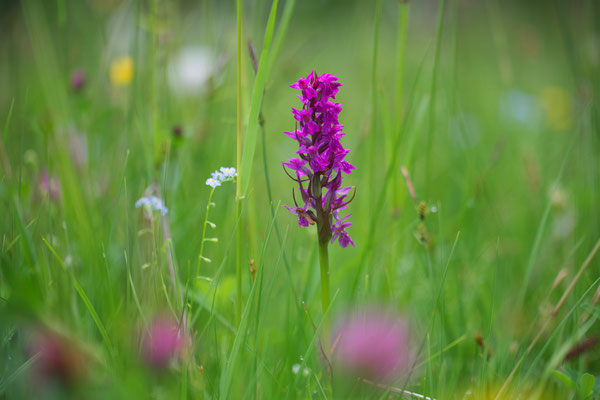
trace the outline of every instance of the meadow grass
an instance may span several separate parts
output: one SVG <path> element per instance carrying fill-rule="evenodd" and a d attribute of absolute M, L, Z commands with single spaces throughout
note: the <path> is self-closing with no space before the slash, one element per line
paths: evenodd
<path fill-rule="evenodd" d="M 0 255 L 0 398 L 275 398 L 600 399 L 599 316 L 600 156 L 600 38 L 597 2 L 401 1 L 164 1 L 20 1 L 0 5 L 3 34 L 0 40 L 0 188 L 2 240 Z M 289 85 L 312 71 L 339 76 L 343 143 L 356 170 L 344 180 L 357 189 L 349 232 L 356 247 L 328 246 L 330 294 L 324 295 L 319 264 L 323 257 L 314 227 L 298 228 L 297 218 L 280 206 L 292 204 L 292 183 L 280 166 L 297 150 L 283 133 L 296 127 L 290 109 L 302 105 Z M 375 308 L 395 311 L 411 326 L 410 368 L 392 381 L 374 382 L 361 376 L 345 379 L 331 354 L 330 325 L 349 311 Z M 158 317 L 178 322 L 180 352 L 163 368 L 154 368 L 148 358 L 146 339 Z M 188 70 L 177 69 L 177 60 L 188 46 L 202 46 L 204 58 L 191 67 L 207 76 L 177 85 Z M 48 368 L 47 357 L 35 342 L 48 331 L 65 354 L 61 367 Z M 205 180 L 220 167 L 237 167 L 237 181 L 210 188 Z M 167 214 L 134 205 L 144 195 L 163 199 Z M 69 79 L 77 68 L 85 73 L 84 87 L 77 89 Z"/>

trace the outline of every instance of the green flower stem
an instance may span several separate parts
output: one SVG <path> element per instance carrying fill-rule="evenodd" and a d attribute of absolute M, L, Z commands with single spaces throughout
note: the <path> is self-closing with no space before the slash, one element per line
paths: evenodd
<path fill-rule="evenodd" d="M 322 206 L 322 195 L 321 178 L 320 173 L 315 173 L 312 179 L 312 188 L 316 201 L 317 224 L 320 264 L 321 285 L 322 303 L 322 310 L 325 320 L 323 324 L 323 337 L 327 338 L 329 333 L 329 317 L 325 317 L 330 305 L 329 274 L 329 267 L 328 246 L 332 236 L 330 224 L 330 215 L 326 214 Z M 326 349 L 328 349 L 328 340 L 321 341 Z"/>
<path fill-rule="evenodd" d="M 212 200 L 213 195 L 216 188 L 212 188 L 208 198 L 208 202 L 206 207 L 205 218 L 203 224 L 202 238 L 201 243 L 200 252 L 198 258 L 197 268 L 195 278 L 196 279 L 198 278 L 200 271 L 200 265 L 205 259 L 203 256 L 203 252 L 204 246 L 206 239 L 206 229 L 207 225 L 212 224 L 208 220 L 209 213 L 211 205 L 213 205 Z"/>
<path fill-rule="evenodd" d="M 330 303 L 329 274 L 329 266 L 328 247 L 328 243 L 319 243 L 320 268 L 321 276 L 321 283 L 322 305 L 322 309 L 324 316 L 327 311 L 329 307 Z"/>
<path fill-rule="evenodd" d="M 325 317 L 330 305 L 330 296 L 329 273 L 328 241 L 326 242 L 319 241 L 320 274 L 321 280 L 322 313 Z M 329 332 L 329 318 L 328 316 L 323 325 L 324 338 L 328 338 Z M 325 348 L 328 349 L 328 340 L 326 339 L 323 342 Z"/>

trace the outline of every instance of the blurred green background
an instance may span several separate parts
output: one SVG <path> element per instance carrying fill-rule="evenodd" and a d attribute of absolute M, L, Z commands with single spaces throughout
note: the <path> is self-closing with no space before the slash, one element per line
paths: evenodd
<path fill-rule="evenodd" d="M 292 204 L 292 182 L 281 169 L 281 162 L 293 157 L 296 147 L 283 133 L 296 126 L 289 109 L 301 106 L 290 84 L 312 71 L 335 74 L 343 85 L 336 100 L 344 105 L 340 118 L 346 134 L 342 141 L 356 170 L 344 180 L 357 188 L 349 232 L 357 247 L 330 249 L 333 318 L 350 309 L 373 304 L 402 313 L 411 323 L 418 367 L 408 380 L 394 383 L 436 398 L 493 398 L 521 357 L 526 354 L 505 398 L 567 398 L 574 395 L 550 373 L 558 368 L 575 379 L 584 372 L 600 375 L 598 347 L 564 363 L 565 354 L 583 340 L 598 337 L 600 261 L 592 259 L 556 318 L 549 315 L 600 237 L 600 106 L 600 7 L 596 1 L 330 1 L 280 1 L 274 39 L 283 38 L 266 81 L 257 146 L 249 190 L 242 213 L 244 300 L 251 321 L 242 333 L 240 356 L 234 356 L 238 329 L 235 317 L 235 184 L 225 183 L 214 191 L 207 235 L 219 242 L 203 242 L 203 225 L 210 189 L 204 182 L 220 166 L 236 166 L 236 10 L 234 1 L 27 0 L 2 2 L 0 9 L 0 125 L 2 250 L 0 257 L 0 398 L 223 397 L 223 383 L 230 379 L 229 398 L 328 398 L 327 374 L 316 349 L 311 319 L 318 325 L 321 318 L 316 230 L 297 227 L 296 218 L 279 206 Z M 82 348 L 84 371 L 75 384 L 33 391 L 35 363 L 27 349 L 33 331 L 50 328 Z M 188 320 L 191 339 L 183 357 L 164 373 L 148 372 L 140 358 L 140 334 L 153 316 L 163 313 Z M 271 1 L 242 1 L 242 133 L 246 134 L 255 74 L 247 45 L 249 40 L 260 56 Z M 137 199 L 152 192 L 163 198 L 170 212 L 163 219 L 133 207 Z M 379 398 L 387 393 L 352 386 L 349 396 Z M 293 373 L 292 364 L 305 363 L 312 373 L 306 377 Z M 287 8 L 292 12 L 285 37 L 278 32 Z M 260 287 L 254 292 L 252 264 L 259 269 Z M 174 265 L 180 287 L 171 285 L 170 262 Z M 202 244 L 204 261 L 198 278 L 195 273 Z M 482 347 L 473 337 L 477 332 L 486 340 Z M 188 295 L 183 308 L 180 296 L 186 286 Z"/>

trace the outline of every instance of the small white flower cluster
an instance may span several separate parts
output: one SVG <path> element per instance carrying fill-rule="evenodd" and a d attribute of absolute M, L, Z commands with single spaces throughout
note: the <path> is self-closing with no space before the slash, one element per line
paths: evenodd
<path fill-rule="evenodd" d="M 169 209 L 165 205 L 162 199 L 156 196 L 144 197 L 135 202 L 135 207 L 138 208 L 145 206 L 156 211 L 159 211 L 161 215 L 166 215 Z"/>
<path fill-rule="evenodd" d="M 236 169 L 232 167 L 221 167 L 220 169 L 215 171 L 211 173 L 211 177 L 206 180 L 206 185 L 207 185 L 213 188 L 220 186 L 222 182 L 232 181 L 237 175 Z"/>

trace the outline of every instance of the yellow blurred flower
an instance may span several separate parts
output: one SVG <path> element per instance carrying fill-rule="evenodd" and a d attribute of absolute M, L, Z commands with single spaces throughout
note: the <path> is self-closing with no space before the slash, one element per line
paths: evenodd
<path fill-rule="evenodd" d="M 110 78 L 113 85 L 118 86 L 126 86 L 130 84 L 132 80 L 134 71 L 134 66 L 133 59 L 128 56 L 117 59 L 113 61 L 110 67 Z"/>
<path fill-rule="evenodd" d="M 565 131 L 571 128 L 573 121 L 573 114 L 571 98 L 567 92 L 567 91 L 559 87 L 549 87 L 542 90 L 540 97 L 547 123 L 553 128 L 559 131 Z"/>
<path fill-rule="evenodd" d="M 474 388 L 468 388 L 462 397 L 459 395 L 455 397 L 456 399 L 467 400 L 512 400 L 518 398 L 518 399 L 537 400 L 555 400 L 559 398 L 552 390 L 552 388 L 536 386 L 531 384 L 525 384 L 517 388 L 512 386 L 503 389 L 501 384 L 488 383 L 487 387 L 478 390 Z M 502 393 L 498 392 L 502 389 Z"/>

